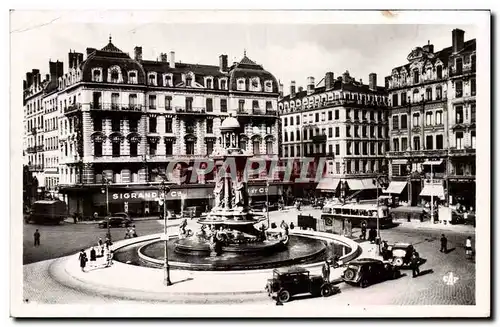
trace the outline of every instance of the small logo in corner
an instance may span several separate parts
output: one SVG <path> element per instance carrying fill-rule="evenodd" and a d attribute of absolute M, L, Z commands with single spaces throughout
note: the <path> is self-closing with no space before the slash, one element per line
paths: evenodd
<path fill-rule="evenodd" d="M 451 272 L 450 272 L 443 276 L 443 281 L 444 281 L 446 285 L 452 286 L 456 284 L 456 283 L 459 279 L 460 278 Z"/>

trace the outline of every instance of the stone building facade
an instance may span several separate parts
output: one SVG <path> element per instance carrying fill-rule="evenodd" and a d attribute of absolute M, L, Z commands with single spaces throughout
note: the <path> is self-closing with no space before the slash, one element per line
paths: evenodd
<path fill-rule="evenodd" d="M 157 212 L 159 208 L 154 198 L 131 198 L 130 194 L 157 194 L 159 186 L 164 179 L 168 164 L 172 161 L 183 160 L 182 171 L 192 172 L 192 161 L 196 158 L 207 158 L 221 140 L 220 127 L 223 120 L 230 116 L 236 117 L 241 125 L 239 132 L 240 146 L 248 154 L 270 160 L 278 155 L 278 117 L 277 112 L 278 84 L 275 77 L 245 55 L 241 61 L 228 65 L 226 54 L 220 56 L 218 65 L 191 64 L 176 62 L 174 52 L 163 54 L 156 61 L 142 59 L 142 47 L 135 47 L 133 58 L 117 48 L 110 40 L 103 49 L 87 48 L 85 59 L 83 53 L 69 52 L 68 71 L 57 80 L 55 100 L 58 124 L 57 137 L 59 157 L 59 191 L 63 199 L 68 202 L 70 211 L 89 216 L 96 212 L 104 214 L 107 201 L 111 212 L 126 211 L 139 215 Z M 191 185 L 172 185 L 172 194 L 168 195 L 173 210 L 178 210 L 180 206 L 209 202 L 212 185 L 209 178 Z M 106 200 L 103 191 L 107 182 L 110 196 Z M 51 93 L 48 103 L 53 101 Z"/>
<path fill-rule="evenodd" d="M 347 71 L 335 79 L 333 72 L 328 72 L 322 80 L 316 84 L 313 77 L 309 77 L 306 91 L 300 88 L 297 93 L 295 82 L 291 82 L 290 93 L 281 99 L 279 103 L 280 116 L 282 124 L 282 154 L 284 158 L 316 157 L 326 159 L 325 178 L 320 181 L 316 188 L 339 195 L 341 182 L 347 179 L 348 189 L 358 193 L 363 190 L 372 191 L 376 189 L 373 179 L 375 175 L 386 172 L 386 161 L 385 156 L 387 148 L 388 132 L 387 118 L 388 110 L 388 100 L 385 88 L 377 86 L 377 74 L 370 74 L 368 85 L 356 80 Z"/>
<path fill-rule="evenodd" d="M 454 203 L 458 201 L 473 206 L 465 200 L 464 191 L 468 189 L 475 190 L 475 97 L 476 93 L 475 78 L 475 65 L 476 39 L 464 41 L 464 31 L 456 29 L 452 31 L 452 46 L 435 52 L 434 47 L 430 42 L 426 45 L 413 49 L 407 58 L 409 63 L 394 68 L 386 80 L 391 107 L 390 128 L 389 174 L 393 182 L 390 186 L 390 191 L 414 205 L 423 200 L 429 201 L 431 195 L 442 201 Z"/>

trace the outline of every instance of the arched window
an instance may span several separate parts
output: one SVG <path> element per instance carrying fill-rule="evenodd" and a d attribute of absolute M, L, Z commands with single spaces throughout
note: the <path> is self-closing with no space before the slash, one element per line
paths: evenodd
<path fill-rule="evenodd" d="M 399 146 L 399 139 L 395 138 L 394 140 L 393 138 L 393 151 L 400 151 Z"/>
<path fill-rule="evenodd" d="M 100 82 L 101 80 L 101 71 L 99 69 L 95 69 L 93 72 L 93 81 L 96 82 Z"/>

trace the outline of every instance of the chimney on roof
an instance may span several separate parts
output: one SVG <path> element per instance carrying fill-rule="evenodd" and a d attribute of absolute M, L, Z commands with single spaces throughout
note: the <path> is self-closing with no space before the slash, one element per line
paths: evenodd
<path fill-rule="evenodd" d="M 385 88 L 389 89 L 387 88 L 389 88 L 389 83 L 391 78 L 390 76 L 386 76 L 385 79 Z"/>
<path fill-rule="evenodd" d="M 377 89 L 377 75 L 374 73 L 370 73 L 369 76 L 369 89 L 373 91 L 376 91 Z"/>
<path fill-rule="evenodd" d="M 283 96 L 283 85 L 280 81 L 279 83 L 279 98 L 282 98 Z"/>
<path fill-rule="evenodd" d="M 162 53 L 161 52 L 160 57 L 161 62 L 167 62 L 167 55 L 166 53 Z"/>
<path fill-rule="evenodd" d="M 223 54 L 219 56 L 219 68 L 221 72 L 226 72 L 228 69 L 228 56 Z"/>
<path fill-rule="evenodd" d="M 315 87 L 315 81 L 314 77 L 310 76 L 307 80 L 308 81 L 307 88 L 307 94 L 309 95 L 313 93 L 314 93 Z"/>
<path fill-rule="evenodd" d="M 50 76 L 51 75 L 47 74 L 45 76 L 45 81 L 49 81 L 50 80 Z"/>
<path fill-rule="evenodd" d="M 63 62 L 58 62 L 60 61 L 54 62 L 49 61 L 49 66 L 50 80 L 55 81 L 57 81 L 58 78 L 63 76 L 64 73 Z"/>
<path fill-rule="evenodd" d="M 33 83 L 33 73 L 31 72 L 27 72 L 26 74 L 27 88 L 29 88 Z"/>
<path fill-rule="evenodd" d="M 460 51 L 464 48 L 464 31 L 459 29 L 454 29 L 452 32 L 452 49 L 453 53 L 456 53 Z"/>
<path fill-rule="evenodd" d="M 298 89 L 298 91 L 299 93 L 303 91 L 303 87 L 301 85 Z"/>
<path fill-rule="evenodd" d="M 296 83 L 295 81 L 291 81 L 290 86 L 290 98 L 291 98 L 295 97 L 296 93 Z"/>
<path fill-rule="evenodd" d="M 142 60 L 142 47 L 138 46 L 135 46 L 134 51 L 134 59 L 138 61 L 141 60 Z"/>
<path fill-rule="evenodd" d="M 69 69 L 76 68 L 80 65 L 83 60 L 83 54 L 75 52 L 70 50 L 69 54 L 68 52 L 69 65 Z"/>
<path fill-rule="evenodd" d="M 38 86 L 40 79 L 40 73 L 39 69 L 34 69 L 32 70 L 33 78 L 33 84 L 36 86 L 34 87 L 38 87 Z"/>
<path fill-rule="evenodd" d="M 430 40 L 428 40 L 428 44 L 423 46 L 423 50 L 429 53 L 433 53 L 434 51 L 434 47 L 431 43 L 430 45 Z"/>
<path fill-rule="evenodd" d="M 173 51 L 171 51 L 170 54 L 169 67 L 171 68 L 175 68 L 175 52 Z"/>
<path fill-rule="evenodd" d="M 328 90 L 332 89 L 334 86 L 334 73 L 332 72 L 327 72 L 325 76 L 325 89 Z"/>
<path fill-rule="evenodd" d="M 25 80 L 23 80 L 23 90 L 27 88 L 27 81 Z"/>

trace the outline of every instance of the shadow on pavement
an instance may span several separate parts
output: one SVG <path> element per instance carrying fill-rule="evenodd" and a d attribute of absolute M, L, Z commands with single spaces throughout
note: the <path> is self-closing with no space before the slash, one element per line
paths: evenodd
<path fill-rule="evenodd" d="M 172 282 L 172 286 L 173 285 L 181 283 L 188 281 L 190 281 L 194 279 L 191 277 L 189 277 L 178 281 Z"/>
<path fill-rule="evenodd" d="M 419 275 L 419 277 L 422 276 L 429 274 L 430 274 L 434 273 L 433 269 L 427 269 L 422 271 L 421 271 Z"/>
<path fill-rule="evenodd" d="M 447 249 L 445 253 L 447 254 L 454 251 L 456 248 L 450 248 L 452 249 Z"/>

